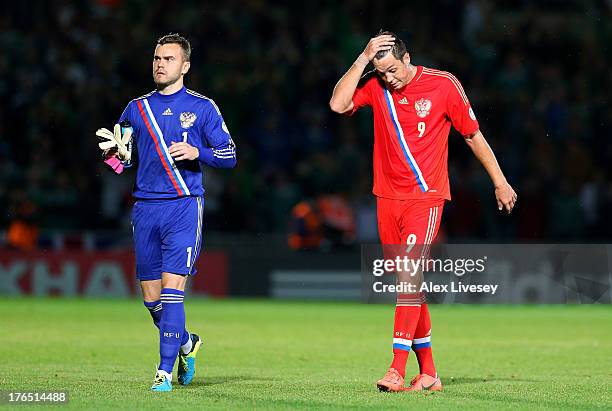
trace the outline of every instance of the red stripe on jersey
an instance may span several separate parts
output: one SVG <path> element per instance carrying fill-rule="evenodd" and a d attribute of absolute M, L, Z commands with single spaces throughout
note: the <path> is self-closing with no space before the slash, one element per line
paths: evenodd
<path fill-rule="evenodd" d="M 174 187 L 177 191 L 180 196 L 185 195 L 178 185 L 173 175 L 166 162 L 163 154 L 160 149 L 159 144 L 156 138 L 153 130 L 145 113 L 140 100 L 137 100 L 137 105 L 141 115 L 148 130 L 155 144 L 156 150 L 165 169 Z"/>
<path fill-rule="evenodd" d="M 443 77 L 450 79 L 463 99 L 465 105 L 468 105 L 469 101 L 467 97 L 461 84 L 455 76 L 447 72 L 437 70 L 433 69 L 425 68 L 424 67 L 423 72 L 425 74 Z"/>

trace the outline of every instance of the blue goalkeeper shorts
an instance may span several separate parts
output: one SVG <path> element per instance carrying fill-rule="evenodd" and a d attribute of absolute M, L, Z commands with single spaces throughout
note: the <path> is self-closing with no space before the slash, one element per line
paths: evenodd
<path fill-rule="evenodd" d="M 134 205 L 132 212 L 132 226 L 135 245 L 136 265 L 136 275 L 139 280 L 154 280 L 161 279 L 161 272 L 183 275 L 192 275 L 196 274 L 195 263 L 201 249 L 203 214 L 204 201 L 202 197 L 192 197 L 188 196 L 174 199 L 144 200 L 138 200 Z"/>

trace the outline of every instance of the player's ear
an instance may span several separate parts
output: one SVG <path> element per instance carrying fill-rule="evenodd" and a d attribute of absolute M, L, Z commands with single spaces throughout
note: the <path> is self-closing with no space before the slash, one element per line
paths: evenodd
<path fill-rule="evenodd" d="M 184 75 L 188 72 L 190 67 L 190 63 L 189 61 L 185 61 L 184 63 L 183 61 L 183 65 L 181 73 Z"/>
<path fill-rule="evenodd" d="M 402 59 L 404 64 L 407 66 L 410 64 L 410 56 L 408 52 L 406 52 L 403 57 Z"/>

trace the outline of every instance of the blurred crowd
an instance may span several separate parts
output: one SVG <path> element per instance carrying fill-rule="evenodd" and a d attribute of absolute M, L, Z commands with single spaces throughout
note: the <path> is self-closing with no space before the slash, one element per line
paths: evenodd
<path fill-rule="evenodd" d="M 194 1 L 103 0 L 75 1 L 14 2 L 0 16 L 0 188 L 0 230 L 24 223 L 33 229 L 88 230 L 129 228 L 133 170 L 117 177 L 102 166 L 94 134 L 97 127 L 111 127 L 129 100 L 152 90 L 151 59 L 157 37 L 177 31 L 192 40 L 192 69 L 186 79 L 187 86 L 216 100 L 239 150 L 236 170 L 205 170 L 206 229 L 233 232 L 285 232 L 297 206 L 332 196 L 350 218 L 351 236 L 356 242 L 376 239 L 375 207 L 371 192 L 372 120 L 368 110 L 348 120 L 329 111 L 328 103 L 333 87 L 375 33 L 382 28 L 394 31 L 406 41 L 413 63 L 449 71 L 461 79 L 485 134 L 520 198 L 514 214 L 506 218 L 497 212 L 493 190 L 485 172 L 456 132 L 450 133 L 449 164 L 453 201 L 446 206 L 443 226 L 448 240 L 509 241 L 600 241 L 612 238 L 612 224 L 604 214 L 612 208 L 612 146 L 610 142 L 612 79 L 612 1 L 522 1 L 438 0 L 419 5 L 402 1 L 305 2 L 296 4 L 261 0 L 227 0 L 221 4 Z"/>

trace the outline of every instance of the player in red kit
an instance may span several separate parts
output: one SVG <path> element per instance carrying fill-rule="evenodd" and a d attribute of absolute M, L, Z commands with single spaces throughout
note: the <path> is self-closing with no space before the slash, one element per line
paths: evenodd
<path fill-rule="evenodd" d="M 437 234 L 445 200 L 451 200 L 448 176 L 448 138 L 451 125 L 461 134 L 492 180 L 499 209 L 510 213 L 517 200 L 517 195 L 504 176 L 491 149 L 480 131 L 478 122 L 462 86 L 455 76 L 447 72 L 412 65 L 404 42 L 393 33 L 385 31 L 370 40 L 364 50 L 334 88 L 330 106 L 334 112 L 351 115 L 363 106 L 371 106 L 374 118 L 374 181 L 373 192 L 377 199 L 377 213 L 380 242 L 384 245 L 419 244 L 424 256 Z M 442 386 L 434 365 L 431 348 L 431 324 L 427 305 L 420 294 L 398 294 L 395 312 L 393 343 L 393 362 L 384 377 L 376 383 L 381 391 L 441 390 Z M 408 387 L 404 387 L 406 362 L 411 348 L 415 353 L 421 370 Z M 364 70 L 371 61 L 375 70 L 363 75 Z"/>

